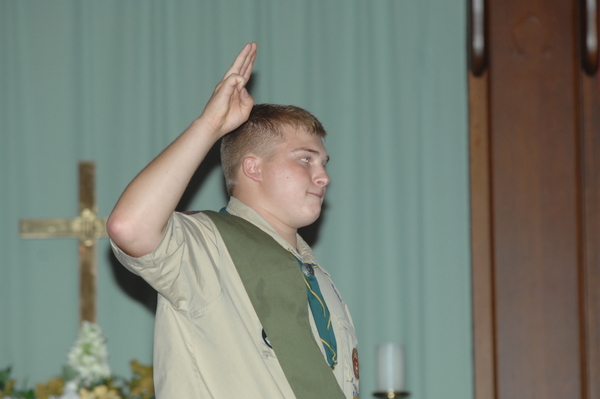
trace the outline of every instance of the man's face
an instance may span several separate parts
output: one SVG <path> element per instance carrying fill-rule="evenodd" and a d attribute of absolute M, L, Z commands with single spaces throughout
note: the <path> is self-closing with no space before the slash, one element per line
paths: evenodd
<path fill-rule="evenodd" d="M 281 223 L 290 228 L 297 229 L 312 224 L 319 216 L 329 180 L 325 167 L 329 159 L 321 138 L 306 132 L 304 128 L 296 128 L 289 126 L 283 128 L 284 141 L 277 145 L 272 156 L 269 160 L 261 159 L 261 184 L 263 196 L 260 206 L 268 215 L 271 223 Z"/>

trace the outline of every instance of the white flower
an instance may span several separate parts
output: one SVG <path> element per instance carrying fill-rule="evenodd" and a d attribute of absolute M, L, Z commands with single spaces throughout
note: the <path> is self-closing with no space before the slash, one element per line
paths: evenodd
<path fill-rule="evenodd" d="M 50 396 L 50 399 L 80 399 L 80 395 L 79 397 L 78 392 L 77 382 L 73 381 L 70 381 L 66 383 L 66 384 L 63 391 L 63 395 L 59 397 L 54 396 Z"/>
<path fill-rule="evenodd" d="M 98 325 L 90 322 L 84 321 L 81 326 L 78 338 L 70 350 L 67 357 L 69 366 L 77 373 L 79 383 L 85 386 L 88 386 L 98 381 L 110 377 L 111 371 L 107 362 L 108 356 L 108 352 L 105 343 L 106 339 Z"/>

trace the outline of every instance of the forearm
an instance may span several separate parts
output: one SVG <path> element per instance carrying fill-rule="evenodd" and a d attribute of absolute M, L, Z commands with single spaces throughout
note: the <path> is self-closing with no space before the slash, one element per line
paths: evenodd
<path fill-rule="evenodd" d="M 211 148 L 219 138 L 235 129 L 247 120 L 254 102 L 245 87 L 252 72 L 257 48 L 256 43 L 249 43 L 240 52 L 222 80 L 216 87 L 201 116 L 167 148 L 144 169 L 140 172 L 125 190 L 108 219 L 107 228 L 110 237 L 122 250 L 131 256 L 138 257 L 148 254 L 154 250 L 161 240 L 168 220 L 181 198 L 192 176 Z"/>
<path fill-rule="evenodd" d="M 124 251 L 132 256 L 141 256 L 152 252 L 162 238 L 167 221 L 179 202 L 192 176 L 220 135 L 214 132 L 200 117 L 183 133 L 137 175 L 124 191 L 108 219 L 107 229 L 112 240 Z"/>

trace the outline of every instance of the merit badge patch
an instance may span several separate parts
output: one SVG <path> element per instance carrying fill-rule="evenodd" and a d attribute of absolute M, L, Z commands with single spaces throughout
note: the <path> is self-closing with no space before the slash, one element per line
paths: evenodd
<path fill-rule="evenodd" d="M 359 360 L 357 348 L 354 348 L 352 352 L 352 358 L 354 374 L 356 380 L 359 380 Z"/>

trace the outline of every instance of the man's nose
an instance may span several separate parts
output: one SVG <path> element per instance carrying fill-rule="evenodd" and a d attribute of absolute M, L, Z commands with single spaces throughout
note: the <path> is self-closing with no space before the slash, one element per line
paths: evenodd
<path fill-rule="evenodd" d="M 330 179 L 324 167 L 322 167 L 320 171 L 316 174 L 315 179 L 317 185 L 324 187 L 328 185 L 330 181 Z"/>

